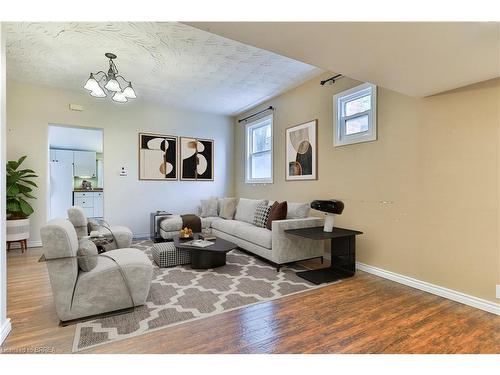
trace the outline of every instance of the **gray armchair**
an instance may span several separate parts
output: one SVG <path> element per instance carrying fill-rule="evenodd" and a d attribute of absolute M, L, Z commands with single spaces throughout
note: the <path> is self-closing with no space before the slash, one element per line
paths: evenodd
<path fill-rule="evenodd" d="M 69 221 L 62 219 L 57 219 L 51 221 L 41 228 L 42 243 L 58 318 L 63 322 L 80 318 L 132 307 L 144 304 L 150 288 L 153 267 L 148 257 L 141 250 L 129 248 L 109 251 L 102 255 L 97 255 L 97 265 L 87 273 L 79 269 L 77 253 L 79 243 L 75 229 Z"/>
<path fill-rule="evenodd" d="M 129 248 L 131 244 L 133 236 L 132 232 L 129 228 L 122 226 L 109 226 L 106 222 L 102 221 L 97 231 L 105 237 L 112 238 L 116 243 L 114 248 Z M 88 227 L 89 221 L 84 210 L 78 206 L 73 206 L 68 209 L 68 218 L 75 228 L 77 235 L 79 239 L 90 235 Z"/>

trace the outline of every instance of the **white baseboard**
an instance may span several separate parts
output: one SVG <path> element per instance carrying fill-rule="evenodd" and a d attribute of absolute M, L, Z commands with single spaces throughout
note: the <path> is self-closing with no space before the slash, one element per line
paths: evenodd
<path fill-rule="evenodd" d="M 382 269 L 358 262 L 356 262 L 356 268 L 365 272 L 409 286 L 433 294 L 473 307 L 498 315 L 500 315 L 500 304 L 489 301 L 436 285 L 406 276 Z M 498 296 L 498 285 L 497 287 L 497 298 Z"/>
<path fill-rule="evenodd" d="M 27 243 L 27 247 L 29 248 L 36 247 L 42 247 L 42 243 L 40 239 L 40 241 L 29 241 L 28 239 Z M 20 243 L 16 242 L 11 244 L 11 249 L 19 249 L 21 248 Z"/>
<path fill-rule="evenodd" d="M 134 233 L 133 235 L 133 239 L 148 239 L 150 238 L 150 234 L 149 232 L 147 233 Z"/>
<path fill-rule="evenodd" d="M 0 334 L 0 345 L 2 345 L 2 344 L 10 332 L 11 330 L 11 323 L 10 319 L 6 319 L 6 321 L 2 324 Z"/>
<path fill-rule="evenodd" d="M 496 285 L 496 298 L 499 299 L 500 299 L 500 285 Z"/>

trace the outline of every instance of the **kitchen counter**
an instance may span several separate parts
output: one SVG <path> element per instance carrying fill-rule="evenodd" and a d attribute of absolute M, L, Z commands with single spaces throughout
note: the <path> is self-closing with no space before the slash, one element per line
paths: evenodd
<path fill-rule="evenodd" d="M 88 189 L 78 188 L 74 188 L 73 191 L 76 192 L 103 192 L 103 188 L 96 188 Z"/>

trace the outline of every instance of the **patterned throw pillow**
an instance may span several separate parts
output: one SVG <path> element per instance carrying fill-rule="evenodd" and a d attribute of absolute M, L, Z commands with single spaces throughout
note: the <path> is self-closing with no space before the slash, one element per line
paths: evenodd
<path fill-rule="evenodd" d="M 271 208 L 266 201 L 258 204 L 255 213 L 253 223 L 255 226 L 265 228 L 266 226 L 269 215 Z"/>

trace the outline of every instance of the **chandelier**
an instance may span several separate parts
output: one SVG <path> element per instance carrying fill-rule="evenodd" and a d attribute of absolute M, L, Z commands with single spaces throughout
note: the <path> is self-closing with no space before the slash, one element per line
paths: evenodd
<path fill-rule="evenodd" d="M 84 86 L 90 93 L 91 96 L 101 98 L 111 96 L 113 100 L 120 103 L 124 103 L 128 101 L 128 99 L 136 99 L 136 94 L 132 86 L 131 82 L 126 80 L 123 76 L 118 75 L 118 70 L 113 60 L 118 57 L 112 53 L 105 53 L 105 55 L 109 60 L 109 67 L 107 75 L 103 70 L 96 73 L 90 73 L 90 76 Z M 124 89 L 120 86 L 119 79 L 121 79 L 124 83 L 125 88 Z"/>

